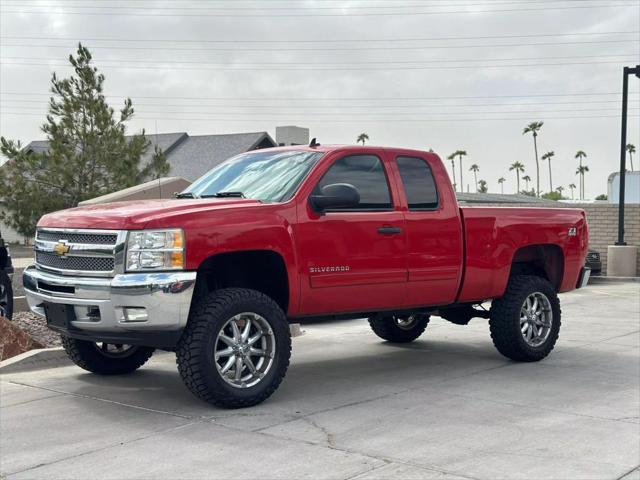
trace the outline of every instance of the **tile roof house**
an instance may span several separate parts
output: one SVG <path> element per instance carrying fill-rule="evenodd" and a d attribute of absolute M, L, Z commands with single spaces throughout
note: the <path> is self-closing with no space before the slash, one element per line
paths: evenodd
<path fill-rule="evenodd" d="M 229 158 L 238 154 L 257 149 L 273 147 L 278 145 L 267 132 L 260 132 L 191 136 L 184 132 L 146 135 L 151 144 L 142 158 L 142 164 L 150 162 L 157 144 L 165 153 L 170 169 L 168 176 L 181 177 L 192 182 L 218 164 Z M 24 150 L 40 153 L 48 149 L 48 141 L 31 141 Z"/>

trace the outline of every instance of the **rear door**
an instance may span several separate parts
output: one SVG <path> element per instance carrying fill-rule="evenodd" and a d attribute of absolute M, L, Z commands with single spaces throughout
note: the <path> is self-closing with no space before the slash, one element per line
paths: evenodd
<path fill-rule="evenodd" d="M 304 314 L 321 314 L 365 311 L 402 306 L 405 302 L 407 274 L 406 265 L 406 238 L 404 228 L 404 216 L 398 204 L 397 189 L 391 187 L 388 162 L 381 150 L 367 149 L 361 153 L 354 151 L 337 155 L 333 160 L 328 161 L 324 171 L 312 180 L 313 190 L 307 192 L 307 196 L 327 185 L 337 183 L 349 183 L 358 189 L 361 199 L 357 208 L 332 210 L 320 215 L 311 209 L 306 201 L 299 205 L 299 222 L 294 227 L 301 268 L 301 307 Z"/>
<path fill-rule="evenodd" d="M 394 154 L 393 165 L 401 191 L 402 208 L 405 218 L 407 245 L 408 278 L 406 302 L 408 306 L 444 305 L 453 302 L 456 297 L 462 271 L 463 241 L 459 212 L 452 188 L 448 188 L 450 182 L 441 162 L 435 155 L 416 152 L 408 152 L 404 154 Z"/>

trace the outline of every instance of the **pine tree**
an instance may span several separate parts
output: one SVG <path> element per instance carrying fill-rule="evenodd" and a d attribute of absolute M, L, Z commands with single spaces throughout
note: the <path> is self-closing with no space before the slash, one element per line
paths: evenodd
<path fill-rule="evenodd" d="M 70 54 L 69 61 L 76 73 L 62 80 L 54 73 L 51 80 L 51 97 L 49 101 L 49 112 L 41 129 L 46 134 L 49 150 L 42 153 L 26 153 L 19 142 L 0 137 L 0 151 L 9 159 L 0 170 L 0 199 L 5 209 L 4 220 L 24 236 L 33 236 L 36 222 L 45 213 L 75 206 L 81 201 L 116 191 L 168 173 L 169 167 L 162 151 L 156 147 L 151 161 L 146 165 L 141 165 L 141 158 L 151 144 L 143 132 L 126 138 L 126 123 L 134 114 L 131 99 L 127 98 L 118 114 L 107 104 L 103 91 L 104 77 L 92 63 L 92 56 L 87 48 L 80 43 L 75 56 Z"/>

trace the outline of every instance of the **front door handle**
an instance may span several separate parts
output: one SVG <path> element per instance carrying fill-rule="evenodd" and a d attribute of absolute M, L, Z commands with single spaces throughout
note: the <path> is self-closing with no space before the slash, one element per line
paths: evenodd
<path fill-rule="evenodd" d="M 395 235 L 401 233 L 401 228 L 397 227 L 388 226 L 385 226 L 378 228 L 378 233 L 382 234 L 383 235 Z"/>

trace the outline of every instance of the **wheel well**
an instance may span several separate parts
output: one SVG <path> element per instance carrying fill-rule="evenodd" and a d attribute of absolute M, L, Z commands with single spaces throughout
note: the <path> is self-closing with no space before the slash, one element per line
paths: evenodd
<path fill-rule="evenodd" d="M 275 301 L 286 314 L 289 301 L 289 287 L 286 267 L 283 259 L 277 252 L 266 250 L 254 250 L 217 254 L 206 259 L 198 269 L 194 298 L 196 300 L 215 290 L 234 287 L 249 288 L 264 293 Z"/>
<path fill-rule="evenodd" d="M 562 250 L 559 246 L 551 244 L 545 244 L 541 245 L 531 245 L 518 249 L 513 257 L 510 276 L 521 274 L 536 275 L 545 278 L 550 281 L 557 291 L 560 287 L 563 275 L 564 267 L 564 256 Z"/>

